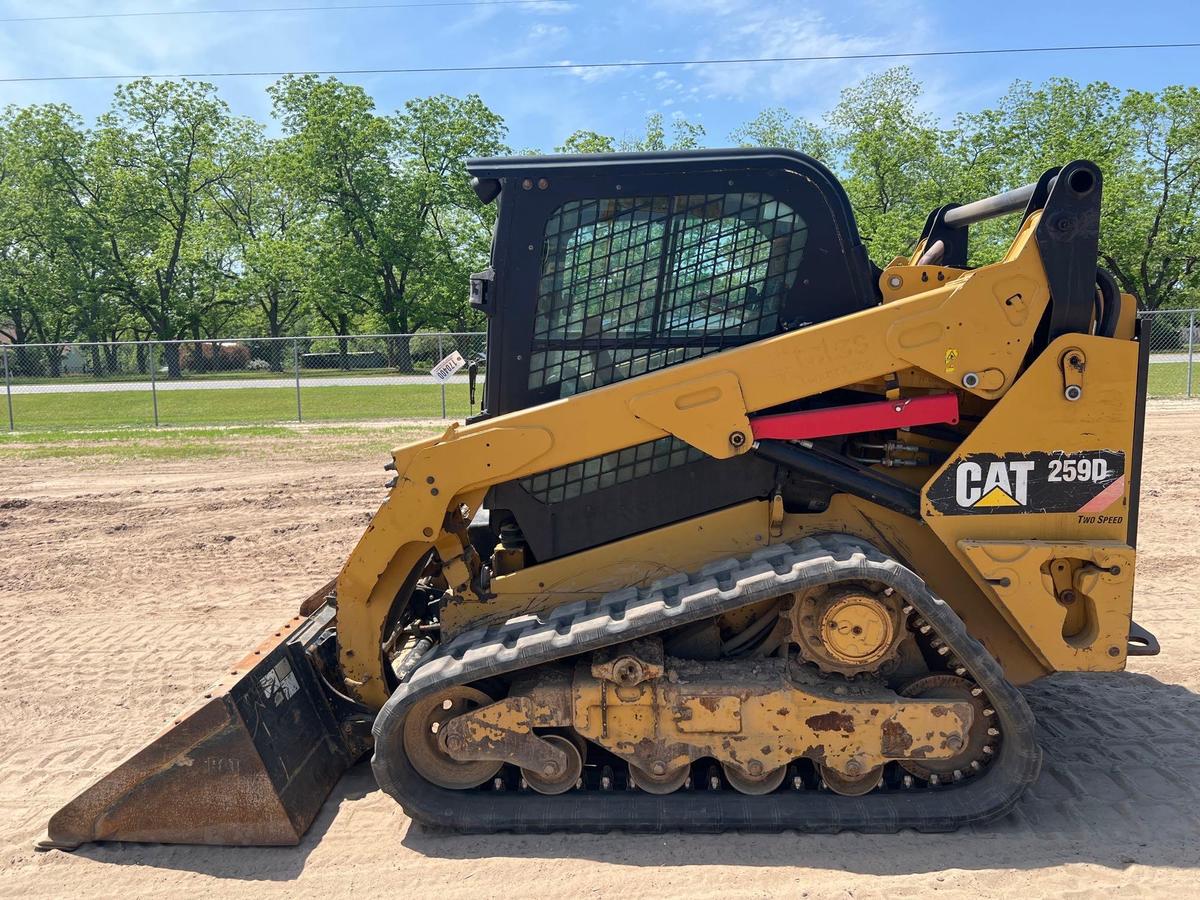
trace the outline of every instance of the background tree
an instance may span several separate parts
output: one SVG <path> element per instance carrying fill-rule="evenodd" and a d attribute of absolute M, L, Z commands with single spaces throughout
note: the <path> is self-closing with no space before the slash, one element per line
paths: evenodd
<path fill-rule="evenodd" d="M 849 195 L 860 232 L 874 259 L 882 266 L 898 254 L 906 253 L 919 234 L 929 211 L 944 202 L 941 198 L 954 181 L 945 136 L 931 117 L 917 110 L 922 90 L 909 69 L 900 66 L 874 75 L 842 91 L 838 102 L 820 123 L 807 122 L 780 108 L 764 110 L 758 117 L 734 131 L 733 138 L 744 145 L 791 147 L 805 152 L 833 168 Z"/>
<path fill-rule="evenodd" d="M 60 188 L 54 159 L 61 154 L 78 159 L 83 139 L 77 118 L 64 106 L 36 106 L 21 110 L 9 109 L 3 117 L 0 174 L 0 215 L 3 219 L 3 248 L 0 252 L 0 301 L 11 325 L 10 339 L 57 344 L 81 332 L 103 338 L 101 331 L 109 317 L 104 305 L 103 273 L 98 262 L 94 234 Z M 57 345 L 35 353 L 19 352 L 17 369 L 24 374 L 59 374 L 62 352 Z"/>
<path fill-rule="evenodd" d="M 834 164 L 840 168 L 861 230 L 876 260 L 885 263 L 897 254 L 906 253 L 919 234 L 929 211 L 942 203 L 948 182 L 941 135 L 932 118 L 916 109 L 922 89 L 905 67 L 876 74 L 843 91 L 838 103 L 827 117 L 830 129 L 828 139 Z"/>
<path fill-rule="evenodd" d="M 62 342 L 98 342 L 85 365 L 98 376 L 129 370 L 113 342 L 131 337 L 194 342 L 187 359 L 203 366 L 205 341 L 232 333 L 271 337 L 320 331 L 339 334 L 477 329 L 482 322 L 465 301 L 469 274 L 486 266 L 496 207 L 477 202 L 463 160 L 508 152 L 504 122 L 477 96 L 417 98 L 392 112 L 378 111 L 363 88 L 313 76 L 294 76 L 268 88 L 283 136 L 268 139 L 261 125 L 234 117 L 210 84 L 137 80 L 116 89 L 111 109 L 89 127 L 66 105 L 11 107 L 0 113 L 0 334 L 19 345 L 9 357 L 21 375 L 55 374 L 63 361 Z M 826 163 L 845 184 L 871 255 L 881 266 L 910 249 L 929 211 L 945 203 L 983 197 L 1034 180 L 1047 168 L 1077 158 L 1092 158 L 1105 172 L 1101 261 L 1150 310 L 1200 304 L 1200 88 L 1176 86 L 1149 93 L 1056 77 L 1038 85 L 1017 81 L 992 106 L 942 122 L 921 109 L 921 84 L 907 68 L 894 68 L 849 86 L 825 115 L 812 120 L 784 107 L 765 109 L 730 135 L 740 145 L 795 147 Z M 598 153 L 696 148 L 708 139 L 700 123 L 652 113 L 638 130 L 617 137 L 582 128 L 555 147 L 560 152 Z M 1007 248 L 1016 220 L 1008 217 L 972 227 L 970 264 L 989 263 Z M 414 367 L 409 340 L 388 339 L 388 363 L 399 370 Z M 274 343 L 254 345 L 272 369 L 284 365 Z M 163 353 L 172 378 L 184 371 L 176 343 Z M 147 350 L 137 349 L 136 370 L 147 372 Z M 436 339 L 420 339 L 422 366 Z M 349 366 L 349 341 L 341 340 L 341 363 Z"/>
<path fill-rule="evenodd" d="M 656 151 L 697 149 L 703 146 L 706 131 L 702 124 L 692 122 L 681 116 L 670 119 L 670 135 L 664 116 L 658 112 L 648 114 L 641 134 L 626 134 L 619 139 L 590 130 L 577 130 L 554 150 L 559 153 L 651 152 Z"/>
<path fill-rule="evenodd" d="M 585 129 L 576 131 L 569 135 L 563 143 L 555 148 L 555 152 L 565 154 L 594 153 L 610 153 L 616 151 L 616 144 L 612 137 L 590 130 Z"/>
<path fill-rule="evenodd" d="M 410 101 L 396 118 L 400 154 L 400 183 L 403 187 L 400 220 L 408 225 L 399 255 L 398 276 L 410 298 L 412 330 L 433 326 L 464 330 L 481 325 L 480 317 L 465 302 L 471 272 L 481 268 L 488 258 L 497 205 L 479 203 L 464 164 L 467 158 L 499 155 L 506 152 L 504 122 L 474 94 L 462 99 L 442 96 Z"/>
<path fill-rule="evenodd" d="M 1195 304 L 1200 295 L 1200 158 L 1200 88 L 1174 86 L 1157 93 L 1129 92 L 1121 102 L 1121 114 L 1135 133 L 1136 156 L 1129 164 L 1116 168 L 1105 186 L 1109 214 L 1102 235 L 1102 252 L 1106 266 L 1112 270 L 1125 290 L 1137 293 L 1147 309 Z M 1119 188 L 1113 192 L 1109 186 L 1114 180 Z"/>
<path fill-rule="evenodd" d="M 820 161 L 831 161 L 834 155 L 830 134 L 820 126 L 798 117 L 782 107 L 773 107 L 762 110 L 755 118 L 734 130 L 730 138 L 740 146 L 784 148 L 798 150 Z"/>
<path fill-rule="evenodd" d="M 391 118 L 377 114 L 369 97 L 360 87 L 307 76 L 285 78 L 269 89 L 286 136 L 280 151 L 287 184 L 316 208 L 340 247 L 337 255 L 344 260 L 350 249 L 363 257 L 352 269 L 359 276 L 369 269 L 376 284 L 365 298 L 372 322 L 387 334 L 411 332 L 425 323 L 428 312 L 420 292 L 411 290 L 426 271 L 458 271 L 465 296 L 465 274 L 478 259 L 467 262 L 463 254 L 477 248 L 488 226 L 490 211 L 479 212 L 463 163 L 467 157 L 494 155 L 503 151 L 503 122 L 474 95 L 462 99 L 442 96 L 411 101 Z M 409 369 L 407 341 L 388 341 L 389 365 Z"/>
<path fill-rule="evenodd" d="M 216 293 L 211 288 L 220 251 L 206 245 L 219 231 L 200 227 L 211 190 L 245 164 L 232 140 L 234 121 L 211 85 L 191 82 L 158 82 L 141 78 L 116 90 L 113 110 L 101 118 L 93 157 L 100 194 L 105 198 L 108 243 L 124 299 L 143 319 L 155 338 L 169 342 L 196 332 L 204 307 L 215 301 Z M 181 376 L 179 344 L 165 344 L 164 356 L 170 378 Z"/>
<path fill-rule="evenodd" d="M 226 271 L 224 292 L 258 315 L 249 316 L 246 327 L 253 330 L 258 318 L 267 337 L 277 338 L 287 334 L 303 312 L 304 283 L 309 276 L 306 266 L 312 260 L 308 249 L 317 236 L 302 200 L 283 185 L 279 149 L 264 137 L 260 126 L 244 122 L 233 136 L 233 152 L 241 161 L 213 185 L 211 201 L 222 234 L 213 242 L 233 248 L 238 265 L 235 271 Z M 279 371 L 283 368 L 282 345 L 277 340 L 263 344 L 264 357 L 272 370 Z"/>
<path fill-rule="evenodd" d="M 904 66 L 870 77 L 846 90 L 822 123 L 811 123 L 781 108 L 769 109 L 733 132 L 732 138 L 745 145 L 794 147 L 831 164 L 848 190 L 860 229 L 876 262 L 882 265 L 911 246 L 929 211 L 947 202 L 972 200 L 1035 180 L 1047 169 L 1081 157 L 1097 162 L 1105 175 L 1101 230 L 1101 258 L 1125 290 L 1136 294 L 1146 309 L 1194 304 L 1200 296 L 1200 232 L 1193 225 L 1200 217 L 1200 89 L 1174 86 L 1155 93 L 1120 90 L 1102 81 L 1085 85 L 1059 77 L 1038 85 L 1016 81 L 994 107 L 959 116 L 946 128 L 919 111 L 920 85 Z M 1012 239 L 1012 220 L 985 222 L 971 230 L 971 264 L 994 261 Z"/>
<path fill-rule="evenodd" d="M 301 288 L 304 307 L 316 320 L 326 333 L 341 336 L 337 342 L 341 369 L 348 368 L 349 341 L 344 337 L 360 330 L 362 322 L 373 301 L 378 281 L 373 263 L 350 238 L 334 227 L 328 218 L 322 218 L 316 223 L 314 240 L 307 257 L 311 261 Z"/>

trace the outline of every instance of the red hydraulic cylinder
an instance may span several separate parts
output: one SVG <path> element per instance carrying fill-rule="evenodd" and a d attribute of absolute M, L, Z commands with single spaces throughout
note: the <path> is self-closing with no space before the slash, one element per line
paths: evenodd
<path fill-rule="evenodd" d="M 943 394 L 849 405 L 762 416 L 750 419 L 754 439 L 802 440 L 931 424 L 955 424 L 959 421 L 958 399 L 956 394 Z"/>

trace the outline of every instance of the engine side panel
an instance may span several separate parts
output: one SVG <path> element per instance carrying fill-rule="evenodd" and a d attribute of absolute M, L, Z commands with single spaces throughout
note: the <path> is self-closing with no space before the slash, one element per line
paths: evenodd
<path fill-rule="evenodd" d="M 1136 446 L 1138 343 L 1089 335 L 1064 335 L 1048 347 L 978 425 L 926 487 L 922 506 L 926 522 L 1049 670 L 1116 670 L 1124 668 L 1132 609 L 1135 553 L 1127 542 L 1134 499 L 1131 474 L 1141 448 Z M 1078 400 L 1066 399 L 1071 383 L 1081 388 Z M 1063 572 L 1051 572 L 1056 562 Z"/>

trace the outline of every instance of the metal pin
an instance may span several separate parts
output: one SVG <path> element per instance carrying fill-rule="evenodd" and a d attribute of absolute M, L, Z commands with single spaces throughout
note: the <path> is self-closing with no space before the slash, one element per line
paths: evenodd
<path fill-rule="evenodd" d="M 948 647 L 942 646 L 937 648 L 937 653 L 942 656 L 946 655 L 950 652 Z"/>
<path fill-rule="evenodd" d="M 983 715 L 986 717 L 991 717 L 995 715 L 995 710 L 991 708 L 985 708 L 983 711 Z"/>
<path fill-rule="evenodd" d="M 939 776 L 936 774 L 931 774 L 929 778 L 930 784 L 934 785 L 938 785 L 940 782 Z"/>
<path fill-rule="evenodd" d="M 717 775 L 712 775 L 709 779 L 709 783 L 710 789 L 715 791 L 720 789 L 721 785 L 720 779 Z"/>
<path fill-rule="evenodd" d="M 910 605 L 906 605 L 902 607 L 902 614 L 906 616 L 911 614 L 914 608 Z"/>
<path fill-rule="evenodd" d="M 955 781 L 961 781 L 964 776 L 961 770 L 957 769 L 953 771 L 953 777 Z"/>
<path fill-rule="evenodd" d="M 921 634 L 927 634 L 932 630 L 930 625 L 926 624 L 922 624 L 918 629 Z"/>
<path fill-rule="evenodd" d="M 955 674 L 960 677 L 966 675 L 967 671 L 965 668 L 966 667 L 958 666 L 954 669 Z"/>
<path fill-rule="evenodd" d="M 982 747 L 982 752 L 986 755 L 991 755 L 994 753 L 994 749 L 990 745 Z"/>
<path fill-rule="evenodd" d="M 971 689 L 971 694 L 973 697 L 977 697 L 983 694 L 982 688 L 976 687 Z"/>
<path fill-rule="evenodd" d="M 792 780 L 792 785 L 793 789 L 798 791 L 804 788 L 802 777 L 798 775 L 795 775 Z"/>
<path fill-rule="evenodd" d="M 495 791 L 503 791 L 505 786 L 502 777 L 496 777 L 493 781 L 493 786 Z"/>
<path fill-rule="evenodd" d="M 977 772 L 981 770 L 982 766 L 978 760 L 973 760 L 970 764 L 972 770 Z"/>
<path fill-rule="evenodd" d="M 987 732 L 988 736 L 993 737 L 999 736 L 1000 733 L 998 729 L 994 728 L 988 728 Z"/>
<path fill-rule="evenodd" d="M 907 774 L 903 776 L 902 784 L 905 789 L 911 789 L 914 785 L 914 780 L 912 775 Z"/>

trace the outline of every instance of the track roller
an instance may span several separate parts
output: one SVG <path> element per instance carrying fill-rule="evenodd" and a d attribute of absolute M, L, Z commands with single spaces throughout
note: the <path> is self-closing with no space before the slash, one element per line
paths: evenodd
<path fill-rule="evenodd" d="M 775 790 L 782 784 L 787 772 L 787 766 L 781 766 L 757 776 L 748 774 L 730 765 L 723 765 L 723 773 L 725 778 L 734 789 L 741 793 L 749 795 L 761 795 L 768 794 Z"/>
<path fill-rule="evenodd" d="M 564 793 L 576 785 L 582 773 L 583 759 L 580 750 L 574 741 L 557 734 L 543 735 L 544 740 L 554 745 L 566 755 L 567 761 L 565 769 L 556 775 L 537 772 L 523 767 L 521 773 L 529 787 L 541 794 L 554 795 Z"/>
<path fill-rule="evenodd" d="M 883 767 L 879 766 L 861 775 L 855 776 L 845 775 L 827 766 L 822 765 L 817 767 L 821 778 L 826 787 L 831 791 L 842 796 L 855 797 L 866 795 L 880 785 L 883 774 Z"/>
<path fill-rule="evenodd" d="M 630 776 L 635 786 L 648 793 L 663 795 L 672 793 L 682 787 L 687 780 L 690 773 L 690 766 L 685 765 L 673 770 L 665 770 L 660 774 L 649 772 L 631 764 L 629 768 Z"/>

